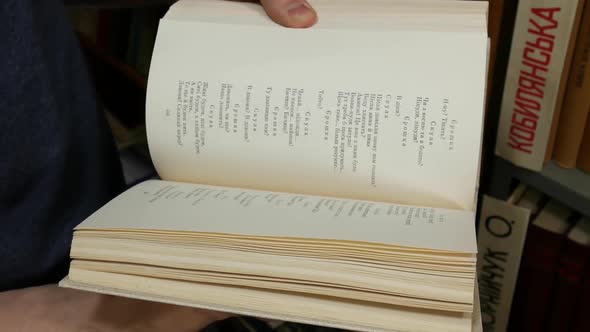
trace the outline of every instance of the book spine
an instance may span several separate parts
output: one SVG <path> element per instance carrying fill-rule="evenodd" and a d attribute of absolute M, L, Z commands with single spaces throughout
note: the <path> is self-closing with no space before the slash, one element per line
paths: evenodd
<path fill-rule="evenodd" d="M 578 154 L 576 164 L 579 169 L 586 172 L 590 173 L 590 117 L 588 117 L 585 126 L 584 133 Z"/>
<path fill-rule="evenodd" d="M 547 317 L 550 307 L 552 291 L 557 270 L 557 264 L 563 241 L 565 235 L 549 232 L 539 227 L 532 225 L 528 236 L 531 242 L 530 259 L 527 261 L 529 270 L 528 280 L 525 281 L 522 286 L 528 288 L 527 293 L 523 321 L 524 328 L 521 331 L 542 331 L 547 321 Z"/>
<path fill-rule="evenodd" d="M 504 20 L 504 15 L 505 11 L 504 0 L 497 1 L 489 2 L 489 9 L 488 32 L 490 39 L 490 46 L 488 70 L 488 78 L 486 90 L 486 95 L 487 96 L 486 104 L 489 104 L 489 98 L 492 94 L 493 84 L 496 73 L 497 75 L 496 66 L 496 62 L 498 55 L 498 49 L 501 41 L 500 39 L 502 27 Z M 486 109 L 487 113 L 489 110 L 489 105 Z"/>
<path fill-rule="evenodd" d="M 515 287 L 531 211 L 525 208 L 515 206 L 507 202 L 485 195 L 484 194 L 478 232 L 478 278 L 482 316 L 483 331 L 495 332 L 506 331 Z"/>
<path fill-rule="evenodd" d="M 569 70 L 569 65 L 575 37 L 581 13 L 578 6 L 585 0 L 521 0 L 518 7 L 501 107 L 495 153 L 519 166 L 533 170 L 541 170 L 553 145 L 555 134 L 555 120 L 558 116 L 566 80 Z"/>
<path fill-rule="evenodd" d="M 565 59 L 560 78 L 557 99 L 550 128 L 550 132 L 547 147 L 545 153 L 545 161 L 549 161 L 552 157 L 555 141 L 557 129 L 567 85 L 568 77 L 569 77 L 574 53 L 584 6 L 587 0 L 579 0 L 577 4 L 570 34 L 570 38 L 568 42 Z"/>
<path fill-rule="evenodd" d="M 520 332 L 524 330 L 524 317 L 526 302 L 529 290 L 527 284 L 531 278 L 531 269 L 530 262 L 531 258 L 534 254 L 530 240 L 527 231 L 527 236 L 521 259 L 515 291 L 514 291 L 507 331 L 512 332 Z"/>
<path fill-rule="evenodd" d="M 583 16 L 581 22 L 570 73 L 568 80 L 566 93 L 557 131 L 553 158 L 557 164 L 563 167 L 570 168 L 575 167 L 578 153 L 582 139 L 587 116 L 590 109 L 590 80 L 586 78 L 590 75 L 590 66 L 588 62 L 590 58 L 590 2 L 586 1 Z"/>
<path fill-rule="evenodd" d="M 588 266 L 583 277 L 583 282 L 582 289 L 580 292 L 580 301 L 575 312 L 574 325 L 573 329 L 570 331 L 577 332 L 585 332 L 590 331 L 590 319 L 588 319 L 588 314 L 590 311 L 590 266 Z"/>
<path fill-rule="evenodd" d="M 579 296 L 582 286 L 582 278 L 589 255 L 589 248 L 568 240 L 565 244 L 558 262 L 557 273 L 554 297 L 552 301 L 552 307 L 550 311 L 550 320 L 548 325 L 549 331 L 569 331 L 571 328 L 575 311 L 579 301 Z"/>

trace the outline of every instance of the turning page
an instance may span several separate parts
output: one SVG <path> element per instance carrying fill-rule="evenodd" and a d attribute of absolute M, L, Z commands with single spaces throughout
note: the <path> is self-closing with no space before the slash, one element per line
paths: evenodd
<path fill-rule="evenodd" d="M 222 23 L 220 16 L 213 22 L 183 19 L 178 16 L 161 20 L 151 65 L 146 106 L 148 138 L 153 161 L 161 177 L 166 180 L 368 200 L 437 207 L 472 210 L 476 193 L 481 142 L 486 72 L 487 36 L 484 32 L 428 29 L 414 30 L 380 24 L 380 28 L 320 25 L 307 29 L 287 29 L 274 24 Z"/>
<path fill-rule="evenodd" d="M 459 252 L 473 255 L 477 252 L 473 212 L 467 211 L 439 209 L 384 203 L 262 191 L 154 180 L 144 182 L 128 190 L 99 210 L 78 226 L 76 230 L 103 229 L 152 230 L 170 232 L 197 232 L 251 236 L 346 241 L 371 243 L 378 246 L 382 244 L 415 248 Z"/>

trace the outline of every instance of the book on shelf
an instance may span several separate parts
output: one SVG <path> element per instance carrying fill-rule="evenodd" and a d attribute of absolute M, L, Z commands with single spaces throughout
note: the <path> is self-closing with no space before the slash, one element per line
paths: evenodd
<path fill-rule="evenodd" d="M 492 1 L 488 1 L 489 8 L 488 9 L 488 32 L 490 43 L 488 71 L 488 83 L 486 89 L 486 95 L 487 97 L 485 109 L 487 113 L 490 109 L 489 105 L 491 96 L 493 95 L 494 82 L 499 71 L 497 63 L 502 60 L 497 59 L 502 56 L 498 54 L 502 46 L 502 32 L 503 26 L 506 20 L 506 8 L 504 0 L 496 0 Z"/>
<path fill-rule="evenodd" d="M 584 132 L 578 153 L 577 157 L 576 166 L 579 169 L 587 173 L 590 173 L 590 115 L 586 120 Z"/>
<path fill-rule="evenodd" d="M 576 304 L 576 308 L 573 313 L 574 317 L 570 323 L 573 327 L 570 331 L 578 332 L 582 332 L 590 330 L 590 321 L 588 318 L 588 313 L 590 309 L 590 264 L 587 263 L 582 278 L 578 296 L 580 298 Z M 586 219 L 586 222 L 590 222 L 590 220 Z"/>
<path fill-rule="evenodd" d="M 590 219 L 587 217 L 581 217 L 576 220 L 575 224 L 568 233 L 562 248 L 556 268 L 556 279 L 552 288 L 553 292 L 547 325 L 549 331 L 571 331 L 575 326 L 575 319 L 581 301 L 587 301 L 580 296 L 583 289 L 584 278 L 588 278 L 588 274 L 584 274 L 590 266 Z M 586 316 L 588 312 L 584 312 L 580 314 Z"/>
<path fill-rule="evenodd" d="M 552 291 L 556 279 L 558 263 L 562 253 L 562 249 L 573 223 L 573 218 L 576 214 L 571 209 L 551 198 L 538 213 L 532 222 L 527 233 L 524 249 L 521 261 L 521 266 L 513 306 L 516 310 L 512 310 L 509 325 L 509 331 L 541 331 L 548 322 L 548 318 L 551 311 Z"/>
<path fill-rule="evenodd" d="M 552 158 L 559 166 L 569 168 L 575 168 L 582 141 L 584 130 L 590 107 L 590 65 L 589 61 L 590 51 L 590 1 L 586 1 L 577 39 L 571 68 L 566 88 L 564 102 L 557 128 L 556 139 Z"/>
<path fill-rule="evenodd" d="M 589 289 L 588 275 L 590 252 L 590 220 L 537 190 L 524 184 L 519 184 L 505 201 L 487 195 L 483 196 L 478 232 L 478 282 L 482 316 L 482 324 L 484 331 L 586 331 L 588 302 L 585 297 Z"/>
<path fill-rule="evenodd" d="M 582 14 L 586 0 L 519 0 L 505 81 L 502 96 L 495 151 L 497 155 L 520 167 L 540 171 L 546 162 L 552 158 L 558 124 L 565 93 Z"/>
<path fill-rule="evenodd" d="M 501 200 L 484 194 L 479 220 L 478 237 L 478 253 L 477 270 L 483 329 L 490 332 L 501 332 L 507 330 L 519 273 L 519 269 L 528 228 L 529 222 L 537 213 L 544 202 L 544 196 L 540 191 L 520 183 L 507 200 Z"/>
<path fill-rule="evenodd" d="M 147 87 L 146 128 L 151 157 L 161 179 L 142 182 L 119 195 L 86 219 L 74 230 L 69 274 L 61 286 L 267 318 L 365 331 L 469 331 L 481 329 L 476 272 L 477 258 L 475 222 L 488 59 L 487 3 L 478 1 L 310 1 L 321 17 L 310 29 L 287 29 L 272 22 L 258 4 L 240 2 L 184 0 L 174 3 L 159 24 Z"/>

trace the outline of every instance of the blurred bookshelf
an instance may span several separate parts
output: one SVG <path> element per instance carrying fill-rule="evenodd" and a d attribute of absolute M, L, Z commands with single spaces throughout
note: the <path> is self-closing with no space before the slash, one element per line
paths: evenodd
<path fill-rule="evenodd" d="M 554 199 L 586 216 L 590 216 L 590 174 L 584 172 L 575 168 L 566 168 L 558 166 L 554 161 L 548 161 L 540 172 L 528 170 L 514 165 L 500 157 L 496 157 L 494 161 L 490 192 L 488 193 L 493 196 L 504 200 L 508 198 L 518 183 L 523 183 L 540 191 L 549 195 Z"/>

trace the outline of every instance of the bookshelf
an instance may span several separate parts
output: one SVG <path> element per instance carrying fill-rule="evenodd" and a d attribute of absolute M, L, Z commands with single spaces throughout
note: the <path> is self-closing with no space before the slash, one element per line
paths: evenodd
<path fill-rule="evenodd" d="M 546 164 L 541 172 L 532 171 L 518 167 L 499 157 L 495 157 L 493 163 L 493 167 L 490 190 L 491 195 L 501 199 L 507 199 L 514 188 L 516 182 L 524 183 L 541 191 L 564 204 L 586 216 L 590 216 L 590 174 L 585 173 L 577 169 L 568 169 L 558 166 L 555 162 L 551 161 Z"/>

